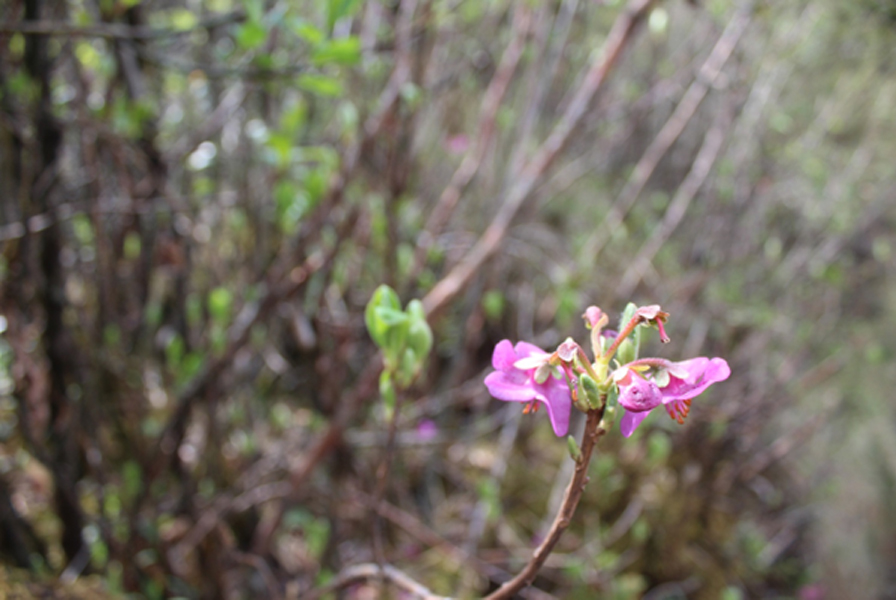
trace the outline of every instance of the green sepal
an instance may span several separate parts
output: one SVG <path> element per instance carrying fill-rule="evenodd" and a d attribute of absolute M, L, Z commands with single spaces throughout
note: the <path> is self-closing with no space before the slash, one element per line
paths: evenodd
<path fill-rule="evenodd" d="M 588 404 L 593 409 L 599 409 L 601 405 L 601 394 L 598 385 L 592 377 L 586 373 L 582 373 L 579 377 L 580 385 L 580 390 L 583 391 Z"/>
<path fill-rule="evenodd" d="M 633 302 L 629 302 L 621 316 L 618 327 L 617 331 L 622 332 L 625 328 L 627 324 L 631 321 L 638 307 Z"/>
<path fill-rule="evenodd" d="M 614 410 L 618 403 L 618 399 L 619 395 L 618 386 L 614 383 L 609 389 L 606 396 L 607 410 Z"/>
<path fill-rule="evenodd" d="M 624 365 L 633 361 L 637 358 L 636 351 L 636 343 L 632 341 L 631 336 L 625 339 L 619 346 L 616 352 L 616 358 L 619 362 L 619 363 Z"/>
<path fill-rule="evenodd" d="M 567 438 L 567 442 L 570 455 L 573 460 L 577 462 L 577 463 L 581 461 L 583 457 L 580 449 L 575 439 L 571 434 Z"/>
<path fill-rule="evenodd" d="M 551 366 L 546 363 L 541 365 L 535 370 L 534 379 L 537 384 L 544 384 L 548 380 L 552 373 Z"/>

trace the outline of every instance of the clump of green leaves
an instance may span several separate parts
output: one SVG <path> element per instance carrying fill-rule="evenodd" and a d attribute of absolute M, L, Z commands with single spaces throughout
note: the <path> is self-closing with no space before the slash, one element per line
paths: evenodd
<path fill-rule="evenodd" d="M 391 411 L 395 404 L 395 385 L 402 389 L 409 387 L 422 370 L 433 344 L 433 335 L 426 318 L 422 303 L 415 299 L 410 301 L 403 311 L 400 300 L 395 290 L 386 285 L 381 285 L 374 293 L 366 308 L 365 321 L 370 336 L 383 353 L 384 369 L 380 379 L 380 392 L 386 402 L 387 410 Z"/>

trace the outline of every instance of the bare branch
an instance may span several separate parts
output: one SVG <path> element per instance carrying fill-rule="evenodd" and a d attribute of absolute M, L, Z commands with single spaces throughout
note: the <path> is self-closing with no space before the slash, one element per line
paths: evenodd
<path fill-rule="evenodd" d="M 631 0 L 612 28 L 602 52 L 590 67 L 563 116 L 523 170 L 516 183 L 507 193 L 499 210 L 486 230 L 468 253 L 423 299 L 424 307 L 428 315 L 434 315 L 444 308 L 468 283 L 484 264 L 497 250 L 518 210 L 529 197 L 545 173 L 565 146 L 586 113 L 591 102 L 612 68 L 618 61 L 624 48 L 631 39 L 635 30 L 656 0 Z"/>
<path fill-rule="evenodd" d="M 423 600 L 452 600 L 448 597 L 438 596 L 399 569 L 391 565 L 385 565 L 381 568 L 375 564 L 367 563 L 352 566 L 345 569 L 338 574 L 333 581 L 323 587 L 302 595 L 308 600 L 315 600 L 357 582 L 372 579 L 383 578 L 417 598 Z"/>
<path fill-rule="evenodd" d="M 650 237 L 643 245 L 636 256 L 631 262 L 616 290 L 617 298 L 628 298 L 641 280 L 654 257 L 666 242 L 681 222 L 690 204 L 707 178 L 721 150 L 731 122 L 716 124 L 707 134 L 688 174 L 679 187 L 663 218 L 662 222 L 656 226 Z"/>
<path fill-rule="evenodd" d="M 716 83 L 723 67 L 735 48 L 751 19 L 751 10 L 741 9 L 732 17 L 706 61 L 700 69 L 695 79 L 684 95 L 673 113 L 640 159 L 626 184 L 611 208 L 607 216 L 585 245 L 582 255 L 591 257 L 593 261 L 609 240 L 613 232 L 621 223 L 642 192 L 659 163 L 682 133 L 711 88 Z"/>
<path fill-rule="evenodd" d="M 413 281 L 422 269 L 427 252 L 449 220 L 461 197 L 479 169 L 486 152 L 494 137 L 497 112 L 515 72 L 525 46 L 525 41 L 531 22 L 531 10 L 524 5 L 518 5 L 514 17 L 514 35 L 506 48 L 482 101 L 477 129 L 478 134 L 471 147 L 466 153 L 460 165 L 454 173 L 448 186 L 444 189 L 423 230 L 419 237 L 409 280 Z"/>
<path fill-rule="evenodd" d="M 36 21 L 24 22 L 13 25 L 5 24 L 0 24 L 0 34 L 12 34 L 17 33 L 35 35 L 81 37 L 95 37 L 113 39 L 147 40 L 178 36 L 187 35 L 197 30 L 215 27 L 243 21 L 247 17 L 243 11 L 235 11 L 199 21 L 195 27 L 185 29 L 167 28 L 159 28 L 109 23 L 90 25 L 77 25 L 70 23 L 54 21 Z"/>

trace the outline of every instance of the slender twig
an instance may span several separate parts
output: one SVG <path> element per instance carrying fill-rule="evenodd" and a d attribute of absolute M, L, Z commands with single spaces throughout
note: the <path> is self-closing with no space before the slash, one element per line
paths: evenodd
<path fill-rule="evenodd" d="M 522 205 L 530 196 L 548 169 L 569 141 L 572 134 L 579 126 L 595 96 L 613 67 L 618 61 L 624 48 L 632 38 L 634 32 L 656 0 L 631 0 L 610 31 L 602 53 L 593 62 L 563 115 L 548 137 L 541 145 L 523 170 L 514 186 L 507 192 L 497 213 L 484 233 L 463 259 L 424 297 L 423 302 L 427 315 L 434 315 L 443 309 L 469 282 L 498 249 L 507 232 L 512 221 Z"/>
<path fill-rule="evenodd" d="M 360 138 L 343 153 L 340 170 L 331 179 L 326 197 L 317 210 L 305 223 L 296 240 L 320 230 L 323 221 L 342 201 L 345 189 L 358 164 L 362 147 L 380 132 L 394 103 L 398 100 L 401 88 L 410 76 L 410 41 L 412 34 L 413 17 L 418 0 L 408 0 L 402 3 L 400 18 L 396 28 L 397 52 L 395 67 L 377 101 L 375 111 L 365 120 Z M 290 482 L 294 492 L 302 486 L 318 464 L 338 443 L 351 418 L 356 414 L 361 402 L 374 393 L 374 384 L 382 368 L 381 364 L 370 362 L 361 377 L 353 392 L 340 403 L 340 408 L 327 430 L 316 442 L 302 466 L 291 474 Z M 257 552 L 265 552 L 285 512 L 285 505 L 281 502 L 269 516 L 259 524 L 253 537 L 253 549 Z"/>
<path fill-rule="evenodd" d="M 375 564 L 366 563 L 348 567 L 340 572 L 330 583 L 323 587 L 306 593 L 302 597 L 306 600 L 315 600 L 325 596 L 356 582 L 372 579 L 383 578 L 415 597 L 422 600 L 451 600 L 450 598 L 437 595 L 394 566 L 386 564 L 381 567 Z"/>
<path fill-rule="evenodd" d="M 375 509 L 384 498 L 388 485 L 388 481 L 394 456 L 395 443 L 398 427 L 398 422 L 405 395 L 404 390 L 395 390 L 395 402 L 390 415 L 388 425 L 387 437 L 380 463 L 376 471 L 376 485 L 374 495 L 373 544 L 374 556 L 377 563 L 381 566 L 385 564 L 385 556 L 383 546 L 383 524 L 381 516 Z"/>
<path fill-rule="evenodd" d="M 165 153 L 165 159 L 169 164 L 174 164 L 182 160 L 205 140 L 209 139 L 228 123 L 242 106 L 250 91 L 250 86 L 237 83 L 229 89 L 211 114 L 205 119 L 203 123 L 177 140 Z"/>
<path fill-rule="evenodd" d="M 417 0 L 404 0 L 401 4 L 401 8 L 395 32 L 396 44 L 395 65 L 388 81 L 378 99 L 376 108 L 364 123 L 364 130 L 368 138 L 373 138 L 380 129 L 400 96 L 401 90 L 410 77 L 412 61 L 411 50 L 411 39 L 413 27 L 413 18 L 418 4 Z"/>
<path fill-rule="evenodd" d="M 522 55 L 531 20 L 531 10 L 523 4 L 517 6 L 514 17 L 513 30 L 514 34 L 503 54 L 495 73 L 483 97 L 477 128 L 478 134 L 453 175 L 448 186 L 442 192 L 422 232 L 419 236 L 409 280 L 413 282 L 419 274 L 425 262 L 426 254 L 446 224 L 464 192 L 478 171 L 496 131 L 496 116 Z"/>
<path fill-rule="evenodd" d="M 469 554 L 463 549 L 445 538 L 413 515 L 385 501 L 381 501 L 376 507 L 377 513 L 425 545 L 431 548 L 437 548 L 458 564 L 468 567 L 483 576 L 498 584 L 508 581 L 512 577 L 509 573 L 498 567 Z M 552 600 L 554 596 L 535 589 L 529 589 L 518 592 L 521 597 L 531 600 Z M 372 497 L 356 490 L 355 497 L 370 505 L 373 501 Z"/>
<path fill-rule="evenodd" d="M 640 195 L 661 160 L 680 136 L 711 88 L 721 75 L 722 69 L 735 48 L 751 19 L 751 9 L 741 9 L 731 19 L 693 81 L 674 111 L 636 165 L 629 179 L 605 218 L 586 243 L 581 255 L 591 257 L 593 261 L 609 240 L 613 232 L 623 221 L 626 215 Z"/>
<path fill-rule="evenodd" d="M 488 476 L 496 485 L 497 492 L 506 472 L 508 457 L 511 453 L 518 434 L 522 414 L 514 404 L 509 402 L 504 411 L 508 416 L 502 428 L 498 440 L 498 448 Z M 487 523 L 490 505 L 486 498 L 481 498 L 473 509 L 464 549 L 466 556 L 471 557 L 475 555 Z M 460 596 L 465 598 L 468 594 L 468 586 L 472 583 L 473 578 L 466 577 L 462 579 Z"/>
<path fill-rule="evenodd" d="M 9 34 L 20 33 L 24 34 L 81 37 L 96 37 L 114 39 L 140 39 L 144 40 L 187 35 L 199 29 L 215 27 L 243 21 L 246 17 L 245 13 L 241 10 L 200 20 L 194 27 L 184 29 L 168 28 L 159 28 L 109 23 L 81 26 L 66 22 L 50 21 L 32 21 L 15 24 L 0 24 L 0 34 Z"/>
<path fill-rule="evenodd" d="M 629 298 L 656 255 L 681 222 L 689 206 L 708 176 L 721 150 L 730 126 L 729 122 L 715 124 L 707 134 L 690 170 L 685 179 L 679 187 L 662 220 L 655 228 L 650 237 L 643 245 L 630 264 L 616 290 L 617 298 Z"/>
<path fill-rule="evenodd" d="M 279 600 L 282 598 L 277 581 L 270 567 L 262 557 L 255 555 L 237 551 L 230 553 L 235 561 L 246 565 L 255 569 L 259 574 L 264 582 L 270 600 Z"/>
<path fill-rule="evenodd" d="M 552 25 L 549 37 L 549 45 L 544 55 L 541 68 L 531 70 L 532 79 L 528 93 L 529 103 L 523 115 L 513 153 L 508 163 L 507 175 L 508 181 L 519 171 L 524 162 L 533 137 L 537 121 L 544 113 L 544 104 L 558 71 L 579 0 L 564 0 Z"/>
<path fill-rule="evenodd" d="M 245 512 L 251 508 L 270 501 L 287 497 L 292 491 L 292 486 L 287 482 L 277 482 L 259 485 L 235 497 L 228 495 L 218 498 L 213 505 L 207 508 L 193 526 L 176 545 L 172 546 L 167 555 L 175 573 L 179 575 L 185 575 L 178 570 L 187 563 L 187 557 L 191 555 L 199 544 L 230 514 Z"/>
<path fill-rule="evenodd" d="M 378 377 L 382 367 L 377 361 L 371 361 L 361 375 L 354 389 L 340 401 L 338 412 L 330 421 L 327 429 L 312 446 L 300 467 L 291 472 L 289 483 L 291 496 L 303 486 L 319 463 L 336 447 L 350 421 L 357 413 L 363 402 L 369 400 L 375 391 Z M 280 524 L 286 509 L 285 504 L 281 502 L 271 514 L 270 518 L 263 520 L 256 529 L 252 543 L 253 551 L 257 553 L 264 553 L 268 548 L 271 538 Z"/>
<path fill-rule="evenodd" d="M 490 595 L 486 596 L 485 600 L 496 600 L 510 598 L 521 589 L 531 584 L 563 533 L 569 526 L 588 480 L 587 472 L 596 442 L 605 432 L 600 423 L 604 412 L 604 408 L 588 412 L 581 448 L 581 458 L 577 460 L 576 467 L 565 494 L 563 502 L 544 540 L 536 549 L 528 562 L 516 576 Z"/>

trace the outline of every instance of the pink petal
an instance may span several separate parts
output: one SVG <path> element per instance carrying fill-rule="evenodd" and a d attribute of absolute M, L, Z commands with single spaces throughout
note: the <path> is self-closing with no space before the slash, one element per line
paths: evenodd
<path fill-rule="evenodd" d="M 554 431 L 557 436 L 564 436 L 568 431 L 572 404 L 570 392 L 567 384 L 552 377 L 546 383 L 540 385 L 536 384 L 536 388 L 540 392 L 541 398 L 547 409 L 550 420 Z"/>
<path fill-rule="evenodd" d="M 625 413 L 620 421 L 620 429 L 624 437 L 629 438 L 634 431 L 648 415 L 650 411 L 635 412 L 626 410 Z"/>
<path fill-rule="evenodd" d="M 510 371 L 514 369 L 513 364 L 518 358 L 511 342 L 505 339 L 498 343 L 493 351 L 492 364 L 493 368 L 499 371 Z"/>
<path fill-rule="evenodd" d="M 486 377 L 484 382 L 492 396 L 498 399 L 506 401 L 529 402 L 538 396 L 533 389 L 532 385 L 525 383 L 525 376 L 522 382 L 516 377 L 500 371 L 491 373 Z"/>
<path fill-rule="evenodd" d="M 529 357 L 522 358 L 513 363 L 513 366 L 518 369 L 527 370 L 535 369 L 546 363 L 543 357 L 533 356 L 527 356 Z"/>
<path fill-rule="evenodd" d="M 658 387 L 655 382 L 643 378 L 630 372 L 627 374 L 628 384 L 620 383 L 619 404 L 629 411 L 641 412 L 650 410 L 663 403 L 663 394 Z"/>
<path fill-rule="evenodd" d="M 730 375 L 730 368 L 724 359 L 714 358 L 698 357 L 687 361 L 675 363 L 673 368 L 677 371 L 683 370 L 687 372 L 687 378 L 683 379 L 671 374 L 669 384 L 661 390 L 663 397 L 663 403 L 668 403 L 679 400 L 686 400 L 696 397 L 714 383 L 726 380 Z"/>
<path fill-rule="evenodd" d="M 543 356 L 549 354 L 533 344 L 523 341 L 521 341 L 516 344 L 514 348 L 519 358 L 522 358 L 532 356 Z"/>

